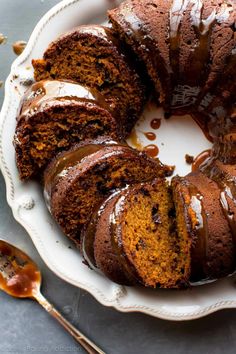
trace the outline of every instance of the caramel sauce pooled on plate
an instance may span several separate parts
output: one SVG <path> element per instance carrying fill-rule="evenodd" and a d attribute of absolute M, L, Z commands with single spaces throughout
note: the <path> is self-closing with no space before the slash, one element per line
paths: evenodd
<path fill-rule="evenodd" d="M 144 133 L 145 136 L 148 140 L 153 141 L 156 139 L 156 134 L 152 132 L 148 132 Z"/>
<path fill-rule="evenodd" d="M 34 291 L 37 290 L 39 285 L 41 281 L 41 276 L 39 271 L 35 263 L 25 254 L 17 250 L 14 246 L 14 252 L 4 241 L 0 240 L 0 288 L 5 291 L 16 297 L 31 297 Z"/>
<path fill-rule="evenodd" d="M 160 118 L 156 118 L 152 120 L 150 124 L 152 129 L 156 130 L 160 128 L 161 124 L 161 120 Z"/>
<path fill-rule="evenodd" d="M 149 145 L 144 148 L 144 150 L 148 156 L 154 158 L 159 154 L 159 150 L 157 146 L 153 144 Z"/>

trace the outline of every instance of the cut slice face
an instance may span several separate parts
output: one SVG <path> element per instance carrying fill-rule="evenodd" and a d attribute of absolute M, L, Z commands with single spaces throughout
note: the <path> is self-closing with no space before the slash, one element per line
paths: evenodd
<path fill-rule="evenodd" d="M 174 213 L 170 190 L 165 181 L 161 180 L 155 180 L 150 183 L 146 183 L 131 187 L 117 201 L 111 217 L 111 235 L 113 247 L 119 256 L 123 265 L 126 267 L 127 272 L 131 272 L 139 282 L 147 287 L 178 288 L 187 286 L 188 282 L 190 267 L 190 241 L 188 237 L 178 237 L 176 233 Z"/>
<path fill-rule="evenodd" d="M 81 155 L 81 147 L 76 149 L 62 154 L 49 165 L 45 173 L 45 193 L 52 213 L 56 220 L 62 228 L 65 234 L 76 241 L 79 241 L 81 228 L 87 223 L 90 218 L 95 207 L 99 204 L 116 189 L 123 188 L 127 185 L 152 180 L 157 176 L 163 177 L 170 172 L 169 168 L 163 165 L 157 160 L 149 158 L 145 153 L 141 153 L 127 146 L 122 145 L 106 146 L 97 146 L 93 144 L 90 146 L 83 146 L 82 149 L 86 153 L 81 160 L 76 158 Z M 62 168 L 58 170 L 58 166 L 62 166 Z M 87 151 L 91 152 L 86 155 Z M 69 158 L 66 157 L 69 153 Z M 65 160 L 67 161 L 64 165 Z"/>
<path fill-rule="evenodd" d="M 17 119 L 17 124 L 15 133 L 14 142 L 16 153 L 16 160 L 21 179 L 24 180 L 40 175 L 48 163 L 59 153 L 66 150 L 85 139 L 95 139 L 101 136 L 109 136 L 114 139 L 121 140 L 121 134 L 116 120 L 107 109 L 102 107 L 97 96 L 92 94 L 90 90 L 71 82 L 46 80 L 34 84 L 23 98 L 20 113 Z"/>
<path fill-rule="evenodd" d="M 142 111 L 145 100 L 145 89 L 133 64 L 133 62 L 122 48 L 112 29 L 96 25 L 79 26 L 71 31 L 63 35 L 53 42 L 44 53 L 43 59 L 33 60 L 36 81 L 44 79 L 63 79 L 72 80 L 91 88 L 95 89 L 101 93 L 112 114 L 121 120 L 125 135 L 130 132 Z"/>

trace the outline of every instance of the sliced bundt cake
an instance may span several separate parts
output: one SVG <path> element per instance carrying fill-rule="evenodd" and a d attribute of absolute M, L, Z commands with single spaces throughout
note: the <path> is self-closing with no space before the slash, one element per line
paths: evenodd
<path fill-rule="evenodd" d="M 124 187 L 128 184 L 151 180 L 157 176 L 163 176 L 169 174 L 171 169 L 162 165 L 159 161 L 147 157 L 146 153 L 141 153 L 127 146 L 121 145 L 104 146 L 91 143 L 68 152 L 63 153 L 49 165 L 45 173 L 45 192 L 52 214 L 63 230 L 65 234 L 74 240 L 79 242 L 81 228 L 89 219 L 95 207 L 115 189 Z"/>
<path fill-rule="evenodd" d="M 66 235 L 81 248 L 85 260 L 91 268 L 99 269 L 109 278 L 117 283 L 130 285 L 137 284 L 155 288 L 178 288 L 213 280 L 233 273 L 236 268 L 236 118 L 235 100 L 236 78 L 236 45 L 235 26 L 236 2 L 232 0 L 127 0 L 108 13 L 113 29 L 97 25 L 81 26 L 63 35 L 50 45 L 44 54 L 43 59 L 33 60 L 36 82 L 23 98 L 17 122 L 15 142 L 17 164 L 22 180 L 43 174 L 45 198 L 51 213 Z M 167 114 L 191 114 L 213 143 L 212 151 L 195 160 L 194 171 L 184 177 L 173 177 L 170 187 L 164 178 L 172 173 L 172 169 L 127 146 L 123 139 L 128 135 L 139 117 L 145 101 L 146 91 L 138 73 L 144 67 L 142 78 L 151 79 L 157 95 Z"/>
<path fill-rule="evenodd" d="M 97 267 L 101 270 L 112 280 L 121 284 L 125 279 L 128 284 L 138 283 L 150 287 L 158 287 L 167 288 L 182 287 L 187 285 L 190 271 L 190 247 L 191 243 L 188 235 L 182 238 L 177 236 L 175 228 L 175 223 L 173 205 L 169 188 L 166 182 L 162 180 L 155 180 L 150 183 L 143 183 L 131 186 L 110 198 L 102 207 L 99 213 L 96 224 L 94 241 L 93 245 L 94 249 L 94 257 Z M 89 239 L 92 234 L 85 234 L 84 240 Z"/>
<path fill-rule="evenodd" d="M 115 116 L 121 119 L 121 125 L 126 133 L 131 131 L 134 124 L 140 116 L 145 98 L 144 88 L 136 71 L 123 50 L 114 32 L 108 28 L 96 25 L 91 25 L 87 26 L 81 26 L 63 35 L 50 45 L 44 54 L 43 59 L 33 60 L 33 64 L 35 71 L 35 77 L 36 81 L 44 79 L 66 79 L 73 80 L 81 84 L 99 91 L 103 96 L 110 109 Z"/>
<path fill-rule="evenodd" d="M 14 140 L 17 164 L 21 179 L 25 180 L 31 177 L 34 177 L 42 171 L 50 160 L 59 152 L 69 149 L 74 144 L 88 138 L 92 139 L 102 135 L 106 135 L 118 140 L 121 138 L 118 125 L 115 119 L 103 105 L 102 99 L 99 93 L 92 93 L 90 90 L 71 82 L 46 80 L 34 84 L 25 95 L 21 105 L 21 109 L 17 118 L 17 123 Z"/>

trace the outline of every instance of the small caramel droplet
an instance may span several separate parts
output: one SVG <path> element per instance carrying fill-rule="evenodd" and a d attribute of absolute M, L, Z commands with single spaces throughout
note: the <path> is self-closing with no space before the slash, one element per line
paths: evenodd
<path fill-rule="evenodd" d="M 194 160 L 192 164 L 192 172 L 194 172 L 198 170 L 199 170 L 199 168 L 204 161 L 208 159 L 211 155 L 212 150 L 211 149 L 207 149 L 209 150 L 206 150 L 200 153 Z"/>
<path fill-rule="evenodd" d="M 152 132 L 148 132 L 144 133 L 145 136 L 148 140 L 152 141 L 156 139 L 156 134 Z"/>
<path fill-rule="evenodd" d="M 148 156 L 152 157 L 156 157 L 158 155 L 159 151 L 158 147 L 155 145 L 152 144 L 147 146 L 144 149 L 144 150 Z"/>
<path fill-rule="evenodd" d="M 0 34 L 0 45 L 3 44 L 5 44 L 7 41 L 7 37 L 5 36 L 1 33 Z"/>
<path fill-rule="evenodd" d="M 17 42 L 13 43 L 12 47 L 14 52 L 16 55 L 20 55 L 23 51 L 25 48 L 27 43 L 24 41 L 15 41 Z"/>
<path fill-rule="evenodd" d="M 152 129 L 155 129 L 156 130 L 160 128 L 161 124 L 161 119 L 157 118 L 156 118 L 152 120 L 150 124 Z"/>

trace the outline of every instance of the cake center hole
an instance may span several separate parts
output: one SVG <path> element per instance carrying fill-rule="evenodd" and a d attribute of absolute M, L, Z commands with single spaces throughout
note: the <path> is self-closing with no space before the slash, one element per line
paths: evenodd
<path fill-rule="evenodd" d="M 185 175 L 191 171 L 191 164 L 186 162 L 186 155 L 194 158 L 203 151 L 211 148 L 212 144 L 206 137 L 203 131 L 190 115 L 180 116 L 172 116 L 165 120 L 163 109 L 152 105 L 147 107 L 128 140 L 128 144 L 139 150 L 146 150 L 150 156 L 159 158 L 164 163 L 170 165 L 175 165 L 175 169 L 174 174 Z"/>

